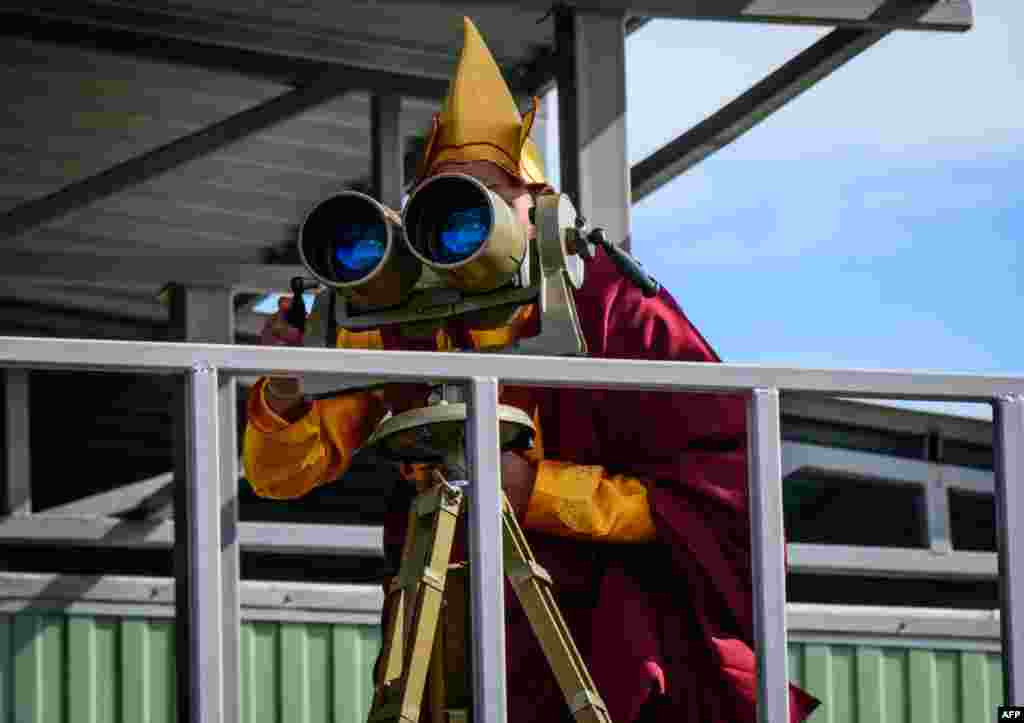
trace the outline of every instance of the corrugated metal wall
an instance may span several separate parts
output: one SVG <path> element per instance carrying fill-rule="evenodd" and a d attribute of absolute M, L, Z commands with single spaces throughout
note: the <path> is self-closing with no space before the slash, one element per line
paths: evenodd
<path fill-rule="evenodd" d="M 0 723 L 174 723 L 174 626 L 170 621 L 73 615 L 17 614 L 0 617 Z M 1002 699 L 1001 658 L 994 652 L 793 641 L 789 653 L 790 677 L 825 702 L 809 723 L 974 723 L 990 719 Z M 372 664 L 381 641 L 376 626 L 316 623 L 246 621 L 242 631 L 242 688 L 243 720 L 250 723 L 364 723 L 368 707 Z"/>
<path fill-rule="evenodd" d="M 1002 703 L 1002 662 L 999 653 L 968 650 L 954 650 L 808 642 L 789 644 L 789 672 L 792 680 L 823 701 L 823 705 L 807 723 L 976 723 L 994 719 L 996 707 Z"/>
<path fill-rule="evenodd" d="M 174 723 L 175 695 L 173 622 L 162 620 L 79 616 L 20 614 L 0 616 L 0 723 Z M 368 709 L 372 665 L 381 641 L 376 626 L 271 622 L 244 622 L 242 633 L 242 688 L 243 720 L 252 723 L 364 723 Z"/>

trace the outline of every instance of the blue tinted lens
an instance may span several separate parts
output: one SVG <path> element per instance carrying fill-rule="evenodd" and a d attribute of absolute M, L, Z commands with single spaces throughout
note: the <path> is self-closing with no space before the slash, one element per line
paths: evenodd
<path fill-rule="evenodd" d="M 453 210 L 445 220 L 440 230 L 436 261 L 444 263 L 453 263 L 464 260 L 477 251 L 487 238 L 489 230 L 489 210 L 485 205 L 473 208 Z"/>
<path fill-rule="evenodd" d="M 355 224 L 347 224 L 338 226 L 334 253 L 336 261 L 347 271 L 357 273 L 365 273 L 370 271 L 383 259 L 386 249 L 386 239 L 384 226 L 377 224 L 365 225 Z"/>

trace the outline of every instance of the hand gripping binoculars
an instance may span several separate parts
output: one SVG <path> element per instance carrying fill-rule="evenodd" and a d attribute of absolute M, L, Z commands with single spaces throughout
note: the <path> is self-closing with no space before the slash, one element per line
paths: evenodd
<path fill-rule="evenodd" d="M 537 303 L 541 329 L 537 336 L 518 340 L 505 351 L 551 355 L 579 355 L 587 352 L 571 290 L 582 287 L 585 261 L 592 259 L 599 244 L 622 272 L 651 297 L 660 287 L 633 258 L 606 240 L 601 229 L 589 230 L 567 197 L 556 193 L 537 195 L 530 215 L 536 230 L 533 240 L 510 206 L 500 197 L 472 176 L 451 173 L 433 176 L 415 188 L 400 215 L 364 193 L 349 190 L 326 197 L 310 210 L 300 227 L 298 245 L 301 262 L 315 280 L 293 279 L 292 288 L 298 301 L 307 288 L 323 287 L 307 317 L 303 303 L 293 303 L 288 322 L 305 329 L 306 345 L 334 347 L 338 329 L 367 330 L 395 324 L 411 331 L 434 328 L 448 318 L 461 316 L 476 329 L 493 329 L 509 324 L 520 306 Z"/>

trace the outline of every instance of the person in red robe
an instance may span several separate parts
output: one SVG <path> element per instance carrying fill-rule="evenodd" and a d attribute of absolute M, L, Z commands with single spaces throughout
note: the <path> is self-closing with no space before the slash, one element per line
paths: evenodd
<path fill-rule="evenodd" d="M 751 723 L 757 719 L 744 397 L 736 395 L 501 387 L 500 402 L 521 408 L 533 417 L 538 435 L 531 451 L 503 453 L 501 480 L 537 558 L 553 578 L 555 597 L 615 723 Z M 288 500 L 339 478 L 387 410 L 397 412 L 425 404 L 428 389 L 422 385 L 391 385 L 389 389 L 309 402 L 296 379 L 261 379 L 250 394 L 244 454 L 247 477 L 258 495 Z M 526 225 L 533 193 L 549 188 L 528 135 L 533 111 L 523 121 L 496 65 L 473 24 L 466 18 L 463 52 L 448 98 L 427 145 L 419 179 L 452 170 L 474 176 L 507 201 Z M 574 298 L 590 357 L 719 363 L 720 359 L 665 289 L 648 299 L 599 250 Z M 511 587 L 506 590 L 508 721 L 570 721 L 569 710 Z M 338 331 L 338 347 L 448 351 L 506 345 L 536 328 L 536 308 L 523 307 L 508 328 L 479 330 L 456 318 L 426 337 L 408 338 L 397 325 L 367 332 Z M 395 561 L 404 539 L 408 497 L 398 497 L 385 523 L 385 551 Z M 265 327 L 266 344 L 301 344 L 301 333 L 287 327 L 279 313 Z M 791 722 L 803 721 L 819 701 L 790 685 Z M 465 530 L 459 529 L 452 558 L 465 559 Z"/>

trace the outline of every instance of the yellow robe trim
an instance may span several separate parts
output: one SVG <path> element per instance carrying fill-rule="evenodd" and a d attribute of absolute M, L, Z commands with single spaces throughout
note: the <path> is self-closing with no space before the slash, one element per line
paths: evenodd
<path fill-rule="evenodd" d="M 655 539 L 656 533 L 644 483 L 637 479 L 622 475 L 609 476 L 602 467 L 545 460 L 539 463 L 535 485 L 528 507 L 524 524 L 527 528 L 560 536 L 597 541 L 618 542 L 647 542 Z"/>
<path fill-rule="evenodd" d="M 386 411 L 374 394 L 358 393 L 313 402 L 309 414 L 291 424 L 269 409 L 264 396 L 265 379 L 261 379 L 249 394 L 243 459 L 246 476 L 255 493 L 266 498 L 291 499 L 301 497 L 316 487 L 339 478 L 347 470 L 355 451 L 364 444 Z M 535 408 L 532 415 L 537 433 L 534 446 L 525 455 L 538 469 L 524 524 L 527 529 L 584 540 L 622 543 L 651 541 L 656 533 L 644 482 L 624 475 L 608 475 L 603 468 L 545 459 L 539 414 Z M 383 340 L 379 331 L 357 332 L 339 329 L 337 340 L 338 348 L 383 349 Z M 472 333 L 474 346 L 485 347 L 503 340 L 509 331 L 502 329 Z M 450 350 L 452 341 L 442 328 L 436 338 L 438 351 Z M 525 321 L 529 314 L 523 314 L 512 323 Z"/>

